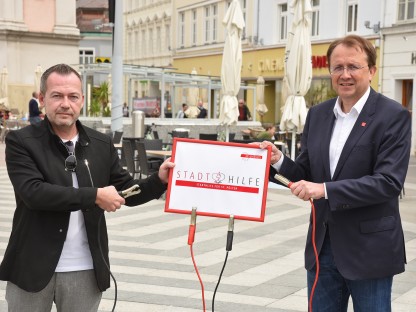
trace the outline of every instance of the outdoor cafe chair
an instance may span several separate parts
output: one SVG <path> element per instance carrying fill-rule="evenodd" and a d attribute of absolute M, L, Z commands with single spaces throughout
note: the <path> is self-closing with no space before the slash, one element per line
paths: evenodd
<path fill-rule="evenodd" d="M 172 134 L 172 137 L 183 138 L 188 138 L 189 136 L 189 132 L 187 131 L 173 130 L 171 134 Z"/>
<path fill-rule="evenodd" d="M 163 148 L 163 144 L 162 139 L 144 139 L 144 143 L 146 150 L 162 150 Z"/>
<path fill-rule="evenodd" d="M 210 134 L 206 133 L 200 133 L 199 135 L 199 139 L 202 140 L 206 140 L 217 141 L 217 136 L 219 136 L 215 133 L 211 134 L 210 132 Z"/>
<path fill-rule="evenodd" d="M 0 141 L 3 143 L 7 134 L 11 131 L 14 130 L 20 129 L 19 121 L 17 120 L 13 120 L 7 119 L 9 120 L 4 120 L 3 125 L 1 128 Z"/>
<path fill-rule="evenodd" d="M 115 131 L 113 134 L 112 141 L 114 144 L 118 144 L 122 142 L 121 141 L 123 135 L 123 131 Z"/>
<path fill-rule="evenodd" d="M 163 144 L 162 139 L 144 139 L 144 145 L 146 150 L 163 150 Z M 148 160 L 152 161 L 153 160 L 158 160 L 162 162 L 163 162 L 163 157 L 147 156 Z"/>
<path fill-rule="evenodd" d="M 149 160 L 146 153 L 145 143 L 142 141 L 136 140 L 135 143 L 137 152 L 137 156 L 140 169 L 139 170 L 139 179 L 143 175 L 147 177 L 148 176 L 154 173 L 159 171 L 160 166 L 164 159 Z"/>
<path fill-rule="evenodd" d="M 127 169 L 127 171 L 135 178 L 137 173 L 138 174 L 140 179 L 140 171 L 139 167 L 137 163 L 137 159 L 135 156 L 135 154 L 131 140 L 123 140 L 122 143 L 122 150 Z"/>

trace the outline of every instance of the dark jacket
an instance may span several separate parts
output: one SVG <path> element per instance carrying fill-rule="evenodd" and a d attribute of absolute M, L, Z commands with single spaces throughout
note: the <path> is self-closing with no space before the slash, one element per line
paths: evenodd
<path fill-rule="evenodd" d="M 71 211 L 82 210 L 98 286 L 102 292 L 110 286 L 110 276 L 101 256 L 99 241 L 105 258 L 108 264 L 108 239 L 105 219 L 102 215 L 104 211 L 95 205 L 97 188 L 112 185 L 118 190 L 123 190 L 137 183 L 141 186 L 141 194 L 126 199 L 126 205 L 131 206 L 138 205 L 161 196 L 166 188 L 156 174 L 142 181 L 135 180 L 120 166 L 118 154 L 109 136 L 83 126 L 78 122 L 79 139 L 75 151 L 77 162 L 76 173 L 80 189 L 73 188 L 71 172 L 64 171 L 64 162 L 68 152 L 58 136 L 54 134 L 47 118 L 41 123 L 11 132 L 6 138 L 6 162 L 9 176 L 14 187 L 16 202 L 16 209 L 13 220 L 12 231 L 4 257 L 0 267 L 0 280 L 10 281 L 26 291 L 37 292 L 45 287 L 54 273 L 66 238 Z M 85 161 L 87 160 L 93 183 L 93 187 Z"/>
<path fill-rule="evenodd" d="M 239 109 L 239 113 L 238 120 L 241 121 L 246 121 L 250 119 L 251 119 L 251 114 L 249 109 L 247 105 L 245 103 L 242 107 L 241 109 L 239 105 L 238 107 Z"/>
<path fill-rule="evenodd" d="M 37 117 L 41 115 L 42 113 L 39 109 L 38 103 L 36 99 L 34 98 L 32 98 L 29 102 L 29 117 Z"/>
<path fill-rule="evenodd" d="M 405 180 L 410 154 L 411 124 L 409 112 L 398 103 L 372 90 L 344 146 L 332 179 L 330 173 L 329 148 L 335 117 L 333 111 L 336 98 L 313 107 L 309 110 L 302 136 L 302 151 L 295 162 L 285 157 L 280 171 L 282 175 L 293 181 L 305 180 L 317 183 L 326 183 L 328 199 L 314 200 L 316 215 L 316 244 L 319 252 L 327 230 L 328 231 L 335 263 L 342 276 L 348 279 L 355 280 L 381 278 L 394 275 L 403 272 L 406 260 L 405 253 L 404 237 L 399 210 L 399 196 Z M 315 260 L 311 239 L 312 228 L 310 223 L 305 252 L 305 266 L 308 270 L 314 268 Z"/>
<path fill-rule="evenodd" d="M 197 118 L 206 118 L 207 116 L 207 110 L 203 107 L 198 106 L 199 112 Z"/>

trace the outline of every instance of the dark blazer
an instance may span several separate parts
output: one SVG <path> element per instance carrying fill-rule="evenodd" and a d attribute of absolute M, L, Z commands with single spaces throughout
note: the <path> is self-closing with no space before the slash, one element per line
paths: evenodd
<path fill-rule="evenodd" d="M 206 118 L 207 116 L 207 110 L 203 107 L 198 107 L 199 111 L 200 110 L 198 115 L 197 118 Z"/>
<path fill-rule="evenodd" d="M 405 256 L 404 237 L 400 218 L 398 198 L 403 186 L 407 171 L 410 154 L 411 124 L 409 112 L 398 103 L 372 90 L 345 144 L 332 179 L 330 175 L 329 146 L 335 119 L 333 111 L 336 99 L 330 100 L 313 107 L 308 112 L 301 143 L 302 151 L 295 162 L 285 157 L 280 173 L 293 181 L 305 180 L 318 183 L 326 183 L 328 200 L 324 199 L 315 200 L 316 222 L 316 243 L 319 252 L 327 230 L 331 241 L 332 252 L 338 269 L 345 278 L 353 280 L 385 277 L 404 272 Z M 311 241 L 311 225 L 310 223 L 305 252 L 305 267 L 309 270 L 315 266 L 315 258 Z"/>
<path fill-rule="evenodd" d="M 118 154 L 109 136 L 83 126 L 78 122 L 79 139 L 75 149 L 77 164 L 76 172 L 79 185 L 79 189 L 73 188 L 71 173 L 64 170 L 64 162 L 68 152 L 58 136 L 54 134 L 46 117 L 41 123 L 10 132 L 6 139 L 6 162 L 9 176 L 13 185 L 16 199 L 16 209 L 13 220 L 12 232 L 0 269 L 0 280 L 10 281 L 26 291 L 37 292 L 43 289 L 51 279 L 61 254 L 68 228 L 71 211 L 82 210 L 84 217 L 89 246 L 91 251 L 98 287 L 102 292 L 110 286 L 110 276 L 101 255 L 99 240 L 105 259 L 108 264 L 108 241 L 105 218 L 101 217 L 104 211 L 95 205 L 97 188 L 112 185 L 118 190 L 123 190 L 137 183 L 141 186 L 141 194 L 126 199 L 126 206 L 138 205 L 161 196 L 166 189 L 156 173 L 145 180 L 134 180 L 120 165 Z M 85 161 L 87 159 L 93 182 L 93 187 Z"/>
<path fill-rule="evenodd" d="M 38 103 L 35 98 L 32 98 L 29 102 L 29 117 L 37 117 L 42 113 L 39 109 Z"/>

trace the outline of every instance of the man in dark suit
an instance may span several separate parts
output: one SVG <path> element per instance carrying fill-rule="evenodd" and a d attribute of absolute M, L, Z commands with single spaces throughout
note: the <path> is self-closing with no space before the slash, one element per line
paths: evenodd
<path fill-rule="evenodd" d="M 42 113 L 40 109 L 39 110 L 38 96 L 39 96 L 38 92 L 34 91 L 33 93 L 32 91 L 32 98 L 30 99 L 28 109 L 29 107 L 29 120 L 31 125 L 33 125 L 41 121 L 42 120 L 41 117 Z"/>
<path fill-rule="evenodd" d="M 9 311 L 29 312 L 36 311 L 50 311 L 54 301 L 58 311 L 97 311 L 103 293 L 110 285 L 108 238 L 104 212 L 114 212 L 123 205 L 135 206 L 160 197 L 166 189 L 169 169 L 174 165 L 167 159 L 161 166 L 158 172 L 142 180 L 134 180 L 120 164 L 118 154 L 109 136 L 84 126 L 78 120 L 84 101 L 81 78 L 76 70 L 65 64 L 58 64 L 43 72 L 40 87 L 40 102 L 45 105 L 46 117 L 42 122 L 9 133 L 6 139 L 6 163 L 9 176 L 14 188 L 16 203 L 12 232 L 0 268 L 0 279 L 7 281 L 6 296 Z M 125 199 L 118 192 L 139 184 L 141 192 Z"/>
<path fill-rule="evenodd" d="M 198 102 L 198 106 L 199 112 L 197 118 L 201 118 L 202 119 L 207 118 L 207 110 L 203 105 L 202 101 L 200 101 Z"/>
<path fill-rule="evenodd" d="M 406 262 L 404 238 L 399 211 L 399 195 L 402 190 L 408 167 L 411 139 L 411 122 L 409 112 L 398 103 L 374 91 L 370 85 L 376 71 L 376 51 L 371 42 L 358 36 L 352 35 L 333 42 L 328 48 L 327 56 L 332 85 L 339 96 L 311 108 L 308 113 L 301 142 L 302 152 L 295 161 L 285 157 L 270 142 L 261 142 L 260 147 L 272 146 L 272 178 L 276 172 L 295 182 L 289 186 L 292 193 L 303 200 L 313 199 L 317 219 L 314 225 L 312 215 L 306 243 L 305 256 L 309 298 L 314 288 L 313 311 L 347 311 L 349 296 L 353 299 L 354 311 L 378 312 L 391 311 L 391 293 L 393 276 L 404 271 Z M 316 245 L 319 261 L 315 257 L 312 237 L 313 227 L 316 228 Z M 313 287 L 318 262 L 320 269 L 316 288 Z"/>

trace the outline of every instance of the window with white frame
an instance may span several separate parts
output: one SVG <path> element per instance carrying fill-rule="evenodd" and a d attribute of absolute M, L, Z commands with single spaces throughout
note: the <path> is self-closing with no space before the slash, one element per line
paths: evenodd
<path fill-rule="evenodd" d="M 170 25 L 165 25 L 165 45 L 169 51 L 171 49 L 170 36 Z"/>
<path fill-rule="evenodd" d="M 206 6 L 205 8 L 204 6 L 204 21 L 205 35 L 204 39 L 205 43 L 206 43 L 210 42 L 211 26 L 210 28 L 211 11 L 210 6 Z"/>
<path fill-rule="evenodd" d="M 243 18 L 246 23 L 246 0 L 239 0 L 240 2 L 240 6 L 243 14 Z M 246 36 L 246 27 L 243 28 L 242 38 L 243 40 Z"/>
<path fill-rule="evenodd" d="M 149 35 L 148 42 L 149 47 L 148 50 L 150 55 L 153 55 L 154 53 L 154 45 L 153 30 L 154 29 L 150 28 L 148 34 Z"/>
<path fill-rule="evenodd" d="M 399 0 L 398 15 L 398 21 L 403 21 L 414 20 L 416 16 L 415 1 L 416 0 Z"/>
<path fill-rule="evenodd" d="M 93 48 L 80 48 L 79 51 L 79 63 L 82 64 L 91 64 L 95 62 L 95 49 Z"/>
<path fill-rule="evenodd" d="M 131 60 L 132 56 L 133 37 L 131 29 L 128 29 L 127 34 L 127 41 L 126 43 L 127 47 L 126 58 Z"/>
<path fill-rule="evenodd" d="M 156 29 L 156 52 L 161 52 L 162 39 L 161 36 L 161 28 L 159 25 Z"/>
<path fill-rule="evenodd" d="M 213 4 L 212 7 L 212 41 L 215 42 L 216 42 L 217 38 L 217 31 L 218 25 L 217 27 L 218 21 L 218 15 L 217 4 Z"/>
<path fill-rule="evenodd" d="M 204 7 L 204 43 L 208 43 L 215 42 L 217 39 L 218 33 L 217 35 L 218 29 L 218 9 L 217 4 L 213 4 Z"/>
<path fill-rule="evenodd" d="M 131 58 L 138 58 L 140 55 L 141 51 L 138 49 L 136 48 L 140 46 L 139 31 L 137 30 L 135 30 L 134 35 L 133 41 L 132 41 L 130 49 L 131 49 Z"/>
<path fill-rule="evenodd" d="M 180 13 L 179 14 L 179 45 L 182 49 L 185 45 L 185 14 L 186 13 L 182 12 Z"/>
<path fill-rule="evenodd" d="M 347 32 L 355 32 L 357 31 L 357 27 L 358 7 L 358 3 L 350 1 L 348 4 L 347 21 Z"/>
<path fill-rule="evenodd" d="M 147 43 L 146 36 L 146 31 L 144 28 L 141 32 L 141 37 L 142 53 L 142 57 L 146 57 L 146 47 Z"/>
<path fill-rule="evenodd" d="M 141 48 L 140 37 L 140 33 L 138 29 L 137 28 L 134 32 L 134 35 L 133 40 L 131 44 L 131 57 L 132 59 L 136 59 L 140 57 L 142 52 L 140 48 Z"/>
<path fill-rule="evenodd" d="M 279 40 L 286 40 L 287 38 L 287 24 L 288 12 L 287 3 L 283 3 L 285 4 L 279 4 L 278 7 L 278 22 L 279 20 L 278 28 Z"/>
<path fill-rule="evenodd" d="M 319 10 L 320 0 L 312 0 L 311 3 L 312 7 L 311 20 L 311 36 L 319 36 Z"/>
<path fill-rule="evenodd" d="M 192 10 L 192 44 L 194 47 L 197 43 L 197 10 Z"/>

